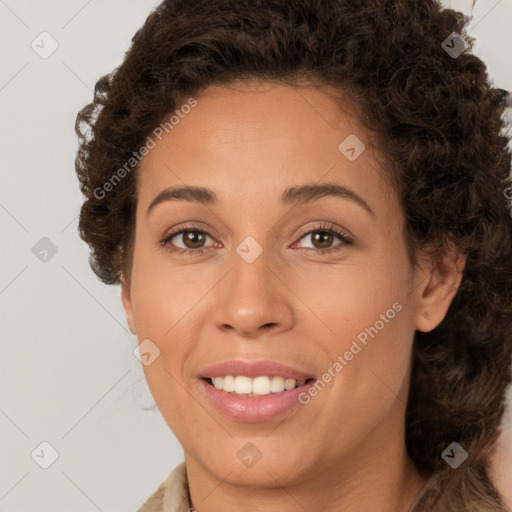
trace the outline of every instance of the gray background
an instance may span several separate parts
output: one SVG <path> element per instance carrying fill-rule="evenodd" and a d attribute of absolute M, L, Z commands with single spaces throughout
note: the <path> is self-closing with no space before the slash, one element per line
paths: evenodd
<path fill-rule="evenodd" d="M 74 170 L 74 160 L 77 147 L 74 124 L 77 111 L 91 101 L 95 80 L 121 63 L 133 35 L 159 1 L 151 0 L 48 0 L 44 1 L 0 0 L 0 143 L 1 147 L 0 220 L 2 243 L 0 279 L 1 343 L 0 372 L 0 512 L 38 512 L 135 511 L 183 458 L 183 450 L 157 410 L 144 410 L 153 404 L 138 360 L 132 354 L 138 343 L 127 328 L 121 305 L 119 288 L 100 284 L 88 266 L 88 248 L 77 236 L 77 216 L 82 200 Z M 484 59 L 497 85 L 512 91 L 512 0 L 478 0 L 470 33 L 478 38 L 476 53 Z M 508 410 L 508 432 L 503 436 L 496 460 L 507 480 L 512 480 L 512 421 Z M 39 53 L 51 49 L 51 40 L 39 35 L 46 30 L 58 44 L 58 49 L 45 60 L 30 46 L 35 39 Z M 471 0 L 452 0 L 447 4 L 470 13 Z M 39 444 L 46 440 L 59 454 L 54 463 L 45 470 L 39 465 L 51 462 L 51 449 Z"/>

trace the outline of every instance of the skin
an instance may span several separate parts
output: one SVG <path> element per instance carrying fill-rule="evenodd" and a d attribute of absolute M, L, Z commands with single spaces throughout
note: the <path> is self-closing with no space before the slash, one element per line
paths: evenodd
<path fill-rule="evenodd" d="M 403 234 L 404 218 L 398 199 L 379 166 L 382 158 L 372 149 L 371 136 L 359 123 L 356 110 L 345 100 L 343 112 L 335 105 L 330 87 L 293 89 L 290 85 L 256 82 L 210 87 L 197 98 L 198 104 L 141 161 L 132 270 L 121 290 L 128 325 L 140 342 L 148 337 L 162 351 L 152 364 L 143 367 L 150 390 L 165 420 L 183 446 L 193 507 L 202 512 L 246 510 L 289 512 L 300 510 L 407 511 L 425 482 L 405 452 L 404 419 L 410 375 L 411 346 L 415 330 L 430 331 L 442 321 L 459 285 L 464 260 L 452 250 L 435 263 L 424 256 L 415 269 L 409 263 Z M 203 395 L 195 374 L 214 363 L 233 359 L 277 361 L 321 377 L 345 351 L 361 331 L 371 326 L 397 301 L 404 308 L 306 405 L 300 405 L 286 417 L 253 425 L 223 417 Z M 338 183 L 360 195 L 374 211 L 373 215 L 351 199 L 328 196 L 308 204 L 284 205 L 279 200 L 283 188 L 322 182 Z M 185 185 L 209 187 L 219 196 L 219 204 L 207 206 L 181 200 L 162 202 L 147 214 L 149 204 L 164 188 Z M 159 243 L 173 228 L 195 224 L 209 233 L 202 244 L 188 242 L 181 233 L 168 244 L 177 248 L 211 247 L 203 255 L 177 255 Z M 307 233 L 321 223 L 327 223 L 353 235 L 353 245 L 346 245 L 336 235 L 324 242 Z M 339 151 L 338 145 L 351 133 L 366 143 L 366 150 L 352 163 Z M 250 265 L 236 253 L 236 247 L 250 235 L 264 250 Z M 249 469 L 235 455 L 250 440 L 263 456 Z M 318 249 L 337 246 L 340 250 L 321 255 Z"/>
<path fill-rule="evenodd" d="M 492 471 L 493 481 L 503 497 L 503 500 L 508 509 L 512 510 L 512 489 L 510 485 L 510 475 L 512 475 L 512 387 L 508 389 L 508 405 L 502 423 L 502 433 L 496 445 L 491 467 Z"/>

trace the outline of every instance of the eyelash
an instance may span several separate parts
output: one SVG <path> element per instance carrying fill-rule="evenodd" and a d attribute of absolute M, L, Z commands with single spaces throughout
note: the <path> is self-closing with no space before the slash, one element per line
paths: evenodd
<path fill-rule="evenodd" d="M 324 224 L 321 224 L 299 235 L 299 240 L 310 234 L 317 232 L 327 233 L 334 235 L 342 240 L 342 243 L 336 246 L 325 249 L 305 248 L 300 249 L 303 251 L 308 251 L 312 250 L 318 254 L 325 254 L 337 251 L 343 249 L 343 246 L 349 246 L 353 244 L 353 241 L 351 237 L 337 229 L 333 224 L 328 225 Z M 200 227 L 195 225 L 186 226 L 167 234 L 165 238 L 160 241 L 160 244 L 167 250 L 177 255 L 189 254 L 190 256 L 202 254 L 207 251 L 215 247 L 200 248 L 198 249 L 192 249 L 172 248 L 168 245 L 171 239 L 180 234 L 187 232 L 198 232 L 213 238 L 209 233 Z"/>

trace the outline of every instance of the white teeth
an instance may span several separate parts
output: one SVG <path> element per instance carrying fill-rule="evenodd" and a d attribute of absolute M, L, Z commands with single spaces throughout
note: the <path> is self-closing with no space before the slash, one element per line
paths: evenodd
<path fill-rule="evenodd" d="M 285 387 L 284 382 L 285 382 L 284 378 L 280 377 L 273 377 L 271 381 L 270 387 L 270 391 L 274 393 L 280 392 L 284 391 Z"/>
<path fill-rule="evenodd" d="M 294 389 L 296 385 L 296 380 L 294 379 L 286 379 L 284 383 L 285 389 L 288 390 Z"/>
<path fill-rule="evenodd" d="M 296 388 L 305 384 L 305 380 L 286 379 L 278 376 L 271 378 L 267 376 L 260 376 L 253 379 L 245 376 L 233 376 L 229 375 L 224 377 L 215 377 L 211 379 L 213 384 L 216 389 L 222 390 L 240 395 L 268 395 L 272 393 L 279 393 L 285 390 L 291 390 Z"/>
<path fill-rule="evenodd" d="M 237 394 L 248 394 L 252 393 L 252 382 L 250 378 L 243 376 L 237 376 L 235 379 L 235 387 L 234 392 Z"/>
<path fill-rule="evenodd" d="M 266 395 L 270 394 L 271 390 L 271 382 L 269 378 L 264 376 L 253 378 L 252 385 L 252 393 L 256 395 Z"/>
<path fill-rule="evenodd" d="M 234 392 L 235 390 L 235 378 L 232 376 L 227 376 L 223 378 L 223 384 L 222 389 L 225 391 L 230 392 Z"/>

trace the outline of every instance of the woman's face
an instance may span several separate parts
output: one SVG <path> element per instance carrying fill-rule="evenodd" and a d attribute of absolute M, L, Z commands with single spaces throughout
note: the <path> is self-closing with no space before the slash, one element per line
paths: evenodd
<path fill-rule="evenodd" d="M 412 339 L 415 329 L 420 327 L 429 275 L 410 266 L 402 233 L 404 220 L 398 199 L 382 175 L 368 135 L 348 107 L 341 113 L 331 98 L 318 89 L 255 83 L 228 87 L 212 86 L 197 98 L 195 107 L 180 111 L 179 120 L 148 153 L 140 167 L 135 238 L 130 288 L 123 291 L 123 302 L 130 327 L 142 344 L 145 377 L 158 407 L 184 449 L 188 467 L 196 465 L 220 480 L 238 485 L 285 485 L 317 474 L 339 478 L 343 471 L 355 472 L 380 456 L 384 464 L 394 464 L 388 457 L 404 444 L 403 422 L 408 390 Z M 171 198 L 171 189 L 189 186 L 209 189 L 207 193 Z M 207 377 L 243 377 L 223 379 L 228 391 L 212 386 Z M 281 391 L 283 384 L 291 388 L 295 376 L 300 388 Z"/>

